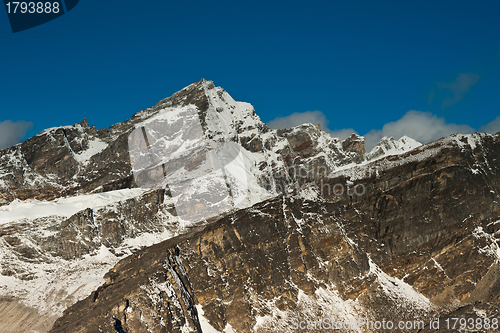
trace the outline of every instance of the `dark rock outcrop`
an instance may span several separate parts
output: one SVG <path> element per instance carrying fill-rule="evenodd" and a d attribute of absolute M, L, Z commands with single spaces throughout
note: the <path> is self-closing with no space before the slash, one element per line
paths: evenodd
<path fill-rule="evenodd" d="M 395 156 L 376 161 L 349 175 L 319 179 L 315 190 L 303 188 L 290 197 L 278 197 L 232 214 L 197 230 L 142 250 L 123 260 L 107 274 L 106 283 L 91 296 L 69 308 L 54 326 L 51 332 L 113 332 L 117 319 L 125 332 L 180 332 L 182 328 L 201 333 L 200 325 L 207 321 L 214 328 L 222 332 L 229 324 L 236 332 L 290 332 L 294 319 L 313 320 L 336 313 L 336 319 L 343 320 L 351 304 L 357 316 L 373 320 L 429 322 L 432 318 L 451 316 L 497 316 L 500 303 L 499 251 L 500 209 L 498 202 L 500 142 L 498 136 L 476 136 L 473 145 L 466 144 L 467 137 L 457 136 L 441 140 L 401 156 Z M 354 181 L 366 190 L 362 195 L 332 192 L 336 184 L 344 184 Z M 327 291 L 338 300 L 333 313 L 320 306 L 320 295 Z M 314 199 L 304 199 L 304 193 L 315 193 Z M 312 299 L 308 312 L 303 303 Z M 381 331 L 374 329 L 360 329 L 364 332 Z"/>

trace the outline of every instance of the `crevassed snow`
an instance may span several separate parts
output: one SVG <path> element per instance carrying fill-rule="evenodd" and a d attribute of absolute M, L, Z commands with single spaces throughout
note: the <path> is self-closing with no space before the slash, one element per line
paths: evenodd
<path fill-rule="evenodd" d="M 71 197 L 62 198 L 52 201 L 42 201 L 31 199 L 25 201 L 15 200 L 8 205 L 0 207 L 0 225 L 6 223 L 23 219 L 32 219 L 56 215 L 57 216 L 69 217 L 82 210 L 88 208 L 96 208 L 138 196 L 146 191 L 143 189 L 125 189 L 107 192 L 82 195 Z"/>

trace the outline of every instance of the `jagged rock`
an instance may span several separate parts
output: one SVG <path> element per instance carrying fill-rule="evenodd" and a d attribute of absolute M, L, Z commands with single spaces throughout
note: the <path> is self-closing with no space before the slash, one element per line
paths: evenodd
<path fill-rule="evenodd" d="M 131 119 L 97 131 L 94 125 L 90 127 L 86 119 L 76 125 L 48 129 L 18 145 L 0 151 L 0 205 L 5 205 L 16 199 L 25 200 L 30 198 L 52 200 L 58 197 L 99 191 L 103 192 L 136 187 L 131 169 L 128 142 L 128 138 L 133 129 L 144 121 L 170 109 L 192 105 L 196 107 L 206 137 L 218 141 L 236 142 L 254 155 L 254 160 L 266 160 L 266 165 L 257 176 L 261 185 L 275 173 L 291 169 L 304 169 L 310 171 L 314 165 L 329 172 L 344 165 L 363 162 L 365 158 L 363 139 L 356 135 L 342 142 L 321 131 L 314 125 L 304 125 L 285 130 L 271 130 L 261 121 L 250 104 L 234 101 L 229 94 L 209 81 L 203 79 L 161 101 L 154 106 L 134 114 Z M 367 156 L 371 160 L 382 157 L 389 148 L 385 149 Z M 298 179 L 287 179 L 282 184 L 286 187 Z M 400 145 L 398 153 L 404 152 L 405 148 Z"/>
<path fill-rule="evenodd" d="M 9 305 L 0 302 L 0 324 L 15 332 L 15 328 L 46 330 L 49 322 L 59 317 L 53 332 L 93 331 L 112 332 L 177 332 L 184 331 L 289 332 L 293 318 L 306 321 L 324 317 L 336 319 L 354 318 L 415 320 L 444 317 L 472 304 L 477 314 L 494 315 L 499 304 L 498 283 L 499 187 L 499 136 L 480 134 L 451 136 L 423 146 L 409 138 L 384 138 L 371 152 L 365 153 L 363 138 L 355 135 L 341 142 L 310 123 L 286 130 L 272 130 L 262 123 L 250 104 L 234 101 L 226 91 L 203 79 L 133 116 L 130 120 L 98 130 L 85 120 L 75 125 L 48 129 L 23 143 L 0 151 L 0 210 L 6 214 L 0 216 L 0 295 L 9 298 Z M 133 174 L 128 137 L 133 131 L 182 108 L 192 108 L 198 114 L 206 142 L 238 145 L 248 188 L 233 187 L 227 194 L 213 184 L 209 202 L 215 206 L 241 191 L 243 199 L 221 214 L 196 222 L 182 220 L 186 209 L 195 214 L 201 204 L 184 197 L 173 200 L 171 189 L 136 189 L 141 180 Z M 200 165 L 203 155 L 185 156 L 167 164 L 163 172 Z M 54 205 L 51 213 L 22 217 L 8 214 L 28 205 Z M 23 313 L 32 317 L 35 310 L 44 318 L 43 325 L 30 320 L 23 324 Z M 8 311 L 15 311 L 18 321 L 2 321 Z"/>
<path fill-rule="evenodd" d="M 364 143 L 364 138 L 360 136 L 353 133 L 350 137 L 342 141 L 342 148 L 347 151 L 355 152 L 359 155 L 363 155 L 366 153 Z"/>
<path fill-rule="evenodd" d="M 178 332 L 180 326 L 201 333 L 200 323 L 208 323 L 219 332 L 230 326 L 235 332 L 289 332 L 293 323 L 291 319 L 312 320 L 328 315 L 341 320 L 344 314 L 373 320 L 429 322 L 432 318 L 461 315 L 478 317 L 478 312 L 491 318 L 498 315 L 500 292 L 497 288 L 500 253 L 496 238 L 500 216 L 498 201 L 500 164 L 494 162 L 500 151 L 500 139 L 494 136 L 475 136 L 478 149 L 461 145 L 463 137 L 457 136 L 428 145 L 399 157 L 389 157 L 365 167 L 366 174 L 319 179 L 313 200 L 303 199 L 303 189 L 289 197 L 279 197 L 231 214 L 203 228 L 156 245 L 124 259 L 107 274 L 106 282 L 97 293 L 68 309 L 50 332 L 65 332 L 71 327 L 82 332 L 112 332 L 117 319 L 125 332 L 139 332 L 147 328 L 156 332 Z M 320 295 L 328 290 L 335 296 L 342 311 L 315 308 L 312 312 L 302 312 L 305 300 L 321 303 Z M 348 180 L 362 184 L 366 190 L 365 195 L 338 195 L 327 189 Z M 146 311 L 149 315 L 139 322 L 137 318 Z M 363 333 L 380 330 L 362 329 Z M 478 307 L 478 297 L 483 303 Z"/>

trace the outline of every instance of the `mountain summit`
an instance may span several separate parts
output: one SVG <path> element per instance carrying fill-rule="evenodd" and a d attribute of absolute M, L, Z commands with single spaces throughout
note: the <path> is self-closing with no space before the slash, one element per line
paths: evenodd
<path fill-rule="evenodd" d="M 109 191 L 136 187 L 130 162 L 128 139 L 131 132 L 149 120 L 183 107 L 190 106 L 196 109 L 206 139 L 218 142 L 234 142 L 241 146 L 256 167 L 253 175 L 261 180 L 279 170 L 303 167 L 307 164 L 325 168 L 328 172 L 353 163 L 357 164 L 393 153 L 399 154 L 417 147 L 420 143 L 406 138 L 409 143 L 405 145 L 384 138 L 372 153 L 365 154 L 363 138 L 355 135 L 343 141 L 330 136 L 310 124 L 283 130 L 271 130 L 261 121 L 250 104 L 236 101 L 222 88 L 214 86 L 213 82 L 202 79 L 194 83 L 147 109 L 137 112 L 130 120 L 97 130 L 94 126 L 89 126 L 86 119 L 74 125 L 48 129 L 18 145 L 0 151 L 0 205 L 5 205 L 16 199 L 24 200 L 29 199 L 51 200 L 63 196 Z M 286 183 L 292 182 L 287 176 Z"/>
<path fill-rule="evenodd" d="M 46 332 L 285 332 L 322 317 L 333 321 L 422 321 L 427 328 L 431 318 L 444 320 L 447 316 L 494 317 L 498 312 L 498 238 L 500 211 L 498 204 L 500 137 L 486 134 L 455 135 L 424 145 L 409 138 L 383 138 L 371 152 L 365 151 L 363 138 L 355 134 L 344 140 L 333 138 L 310 123 L 283 130 L 270 129 L 261 121 L 250 104 L 234 101 L 226 91 L 203 78 L 122 123 L 98 130 L 84 121 L 74 125 L 48 129 L 20 144 L 0 151 L 0 324 L 5 332 L 35 331 Z M 377 328 L 351 327 L 346 331 L 375 332 Z"/>

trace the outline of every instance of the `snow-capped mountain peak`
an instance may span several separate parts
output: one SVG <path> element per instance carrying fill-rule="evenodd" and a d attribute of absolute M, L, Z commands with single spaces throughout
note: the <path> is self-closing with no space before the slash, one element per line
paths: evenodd
<path fill-rule="evenodd" d="M 384 136 L 379 142 L 367 155 L 367 159 L 370 160 L 376 159 L 384 156 L 397 155 L 410 151 L 422 145 L 421 143 L 405 135 L 400 138 L 401 139 L 396 140 L 392 137 Z"/>
<path fill-rule="evenodd" d="M 369 157 L 376 158 L 404 152 L 419 144 L 407 137 L 396 141 L 391 138 L 382 139 L 376 156 L 365 153 L 364 138 L 354 134 L 343 141 L 333 137 L 309 123 L 289 129 L 271 130 L 261 121 L 250 104 L 236 101 L 223 89 L 204 79 L 188 86 L 151 107 L 136 113 L 129 120 L 98 130 L 84 121 L 74 125 L 48 129 L 20 144 L 0 151 L 0 212 L 4 212 L 0 221 L 0 236 L 4 235 L 0 252 L 0 295 L 14 296 L 22 304 L 35 308 L 42 315 L 61 315 L 64 308 L 83 298 L 102 281 L 102 274 L 118 261 L 121 255 L 182 233 L 189 227 L 272 198 L 340 170 L 365 163 Z M 136 156 L 146 155 L 156 143 L 161 143 L 158 156 L 148 167 L 166 179 L 167 188 L 143 188 L 134 163 Z M 131 149 L 130 143 L 135 134 L 140 143 L 137 150 Z M 60 281 L 49 288 L 42 287 L 49 281 L 55 281 L 56 275 Z M 180 179 L 192 182 L 186 186 L 179 188 Z M 91 284 L 86 269 L 93 272 Z M 211 209 L 210 213 L 199 215 L 204 209 Z M 190 179 L 187 171 L 197 171 Z M 227 147 L 238 147 L 228 154 Z M 192 117 L 193 122 L 188 122 L 187 116 Z M 63 265 L 68 260 L 72 265 Z"/>

